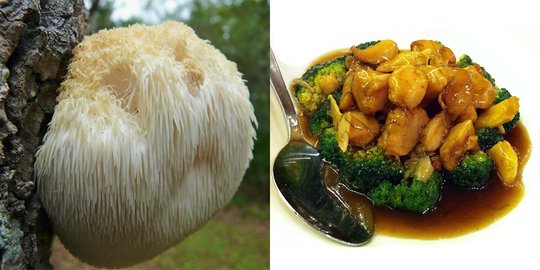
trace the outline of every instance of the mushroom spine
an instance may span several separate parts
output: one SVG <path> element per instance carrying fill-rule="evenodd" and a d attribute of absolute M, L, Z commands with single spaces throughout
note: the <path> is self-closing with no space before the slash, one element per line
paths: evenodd
<path fill-rule="evenodd" d="M 206 41 L 202 40 L 186 25 L 175 22 L 166 22 L 156 26 L 135 25 L 130 27 L 102 31 L 86 38 L 76 48 L 65 79 L 60 88 L 55 111 L 42 145 L 36 155 L 35 167 L 38 180 L 38 193 L 55 232 L 64 245 L 73 255 L 90 264 L 102 267 L 119 267 L 128 266 L 151 258 L 179 242 L 206 222 L 233 197 L 251 160 L 257 122 L 249 98 L 249 92 L 234 63 Z"/>

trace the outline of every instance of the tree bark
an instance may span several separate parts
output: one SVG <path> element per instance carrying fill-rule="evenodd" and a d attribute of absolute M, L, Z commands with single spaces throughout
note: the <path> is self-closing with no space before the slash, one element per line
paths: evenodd
<path fill-rule="evenodd" d="M 0 0 L 0 242 L 1 262 L 0 269 L 50 268 L 49 262 L 52 233 L 43 209 L 35 195 L 36 185 L 33 167 L 36 151 L 41 142 L 53 113 L 57 89 L 65 73 L 72 50 L 88 30 L 86 22 L 87 13 L 84 8 L 82 0 Z"/>

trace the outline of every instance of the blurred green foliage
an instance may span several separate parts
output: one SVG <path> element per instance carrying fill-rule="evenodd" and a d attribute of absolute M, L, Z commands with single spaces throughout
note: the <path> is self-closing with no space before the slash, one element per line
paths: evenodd
<path fill-rule="evenodd" d="M 201 38 L 210 40 L 213 45 L 220 50 L 231 60 L 237 63 L 239 71 L 244 74 L 244 78 L 250 91 L 250 96 L 258 121 L 257 139 L 254 151 L 254 158 L 231 205 L 240 205 L 248 201 L 257 201 L 267 203 L 269 198 L 269 145 L 270 141 L 269 132 L 269 69 L 268 55 L 269 49 L 269 4 L 267 0 L 196 0 L 179 3 L 174 10 L 164 10 L 161 1 L 148 0 L 145 4 L 145 12 L 149 15 L 158 16 L 160 21 L 167 20 L 174 20 L 181 21 L 191 26 Z M 134 14 L 129 19 L 113 21 L 111 17 L 114 11 L 115 5 L 112 0 L 100 0 L 99 6 L 90 18 L 90 23 L 95 31 L 102 29 L 129 25 L 143 22 L 144 14 Z"/>
<path fill-rule="evenodd" d="M 196 32 L 202 38 L 211 40 L 212 44 L 219 49 L 231 60 L 237 63 L 239 71 L 244 74 L 250 93 L 250 97 L 255 109 L 255 113 L 259 123 L 253 160 L 235 200 L 245 196 L 250 200 L 258 199 L 267 202 L 269 198 L 269 145 L 270 141 L 269 132 L 269 64 L 268 60 L 269 44 L 269 7 L 267 1 L 241 0 L 202 0 L 193 2 L 191 8 L 191 15 L 186 21 Z"/>

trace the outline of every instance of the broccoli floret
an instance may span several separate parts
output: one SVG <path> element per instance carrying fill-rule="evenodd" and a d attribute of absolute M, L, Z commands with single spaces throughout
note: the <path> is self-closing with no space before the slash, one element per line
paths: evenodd
<path fill-rule="evenodd" d="M 440 197 L 440 192 L 442 184 L 442 179 L 440 175 L 437 171 L 433 171 L 433 172 L 426 182 L 418 180 L 415 175 L 411 178 L 404 180 L 396 186 L 386 180 L 368 194 L 368 196 L 372 201 L 375 206 L 387 206 L 395 208 L 420 213 L 424 213 L 435 207 Z"/>
<path fill-rule="evenodd" d="M 520 118 L 520 112 L 518 111 L 516 115 L 515 115 L 513 119 L 508 122 L 502 125 L 504 126 L 505 132 L 507 132 L 514 128 L 517 124 Z"/>
<path fill-rule="evenodd" d="M 469 55 L 463 54 L 457 62 L 458 63 L 456 63 L 459 68 L 464 68 L 466 67 L 474 64 L 472 60 Z"/>
<path fill-rule="evenodd" d="M 494 104 L 497 104 L 511 97 L 513 97 L 512 96 L 509 91 L 505 88 L 495 88 L 496 98 L 495 96 Z M 513 119 L 503 125 L 505 132 L 507 132 L 515 127 L 520 118 L 520 113 L 518 112 L 514 117 Z"/>
<path fill-rule="evenodd" d="M 476 135 L 478 138 L 478 143 L 482 151 L 490 148 L 494 145 L 500 141 L 502 141 L 504 138 L 503 134 L 496 128 L 489 128 L 485 127 L 487 128 L 481 128 L 476 130 Z"/>
<path fill-rule="evenodd" d="M 485 68 L 477 63 L 473 62 L 469 55 L 463 54 L 457 62 L 457 66 L 461 68 L 464 68 L 468 66 L 475 65 L 479 66 L 482 71 L 483 76 L 488 80 L 494 85 L 495 85 L 495 80 L 485 69 Z"/>
<path fill-rule="evenodd" d="M 328 99 L 325 99 L 311 116 L 309 120 L 309 125 L 308 123 L 309 130 L 312 135 L 319 136 L 324 132 L 324 130 L 332 126 L 332 118 L 329 113 L 330 111 L 330 103 Z M 339 103 L 341 92 L 336 91 L 332 95 L 336 101 Z"/>
<path fill-rule="evenodd" d="M 383 150 L 377 146 L 372 146 L 362 150 L 348 150 L 347 153 L 348 153 L 346 161 L 340 169 L 340 181 L 355 190 L 362 193 L 366 193 L 377 186 L 383 181 L 398 182 L 403 176 L 404 172 L 404 168 L 399 162 L 385 158 Z"/>
<path fill-rule="evenodd" d="M 495 98 L 493 104 L 497 104 L 511 97 L 513 97 L 512 96 L 506 88 L 497 88 L 499 87 L 495 88 Z"/>
<path fill-rule="evenodd" d="M 319 147 L 321 155 L 324 159 L 338 168 L 340 181 L 356 191 L 365 193 L 378 185 L 384 180 L 395 182 L 399 181 L 403 177 L 404 171 L 403 166 L 396 161 L 390 160 L 385 158 L 383 150 L 376 146 L 367 147 L 366 149 L 356 150 L 351 147 L 345 152 L 342 152 L 338 145 L 336 138 L 336 128 L 327 128 L 321 135 L 319 139 Z"/>
<path fill-rule="evenodd" d="M 328 128 L 320 135 L 319 140 L 319 148 L 322 159 L 323 158 L 338 168 L 340 168 L 347 158 L 345 153 L 339 148 L 338 143 L 336 139 L 336 128 Z"/>
<path fill-rule="evenodd" d="M 346 75 L 345 57 L 339 57 L 339 58 L 326 62 L 312 66 L 301 78 L 301 82 L 295 84 L 295 94 L 300 105 L 303 111 L 309 114 L 313 113 L 326 98 L 319 86 L 319 80 L 321 76 L 332 75 L 341 82 Z"/>
<path fill-rule="evenodd" d="M 460 186 L 471 188 L 480 188 L 484 186 L 488 181 L 493 170 L 493 163 L 490 157 L 486 153 L 482 151 L 478 151 L 477 153 L 471 154 L 466 155 L 461 161 L 457 168 L 453 170 L 446 173 L 447 179 Z"/>

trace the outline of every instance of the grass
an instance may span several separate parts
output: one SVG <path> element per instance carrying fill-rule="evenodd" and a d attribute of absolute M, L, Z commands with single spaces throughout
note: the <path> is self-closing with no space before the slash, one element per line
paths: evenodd
<path fill-rule="evenodd" d="M 134 266 L 127 269 L 269 269 L 269 203 L 244 203 L 230 206 L 216 215 L 210 222 L 179 244 L 152 260 Z M 79 261 L 63 248 L 58 240 L 54 241 L 51 262 L 56 269 L 95 269 L 90 266 Z"/>

